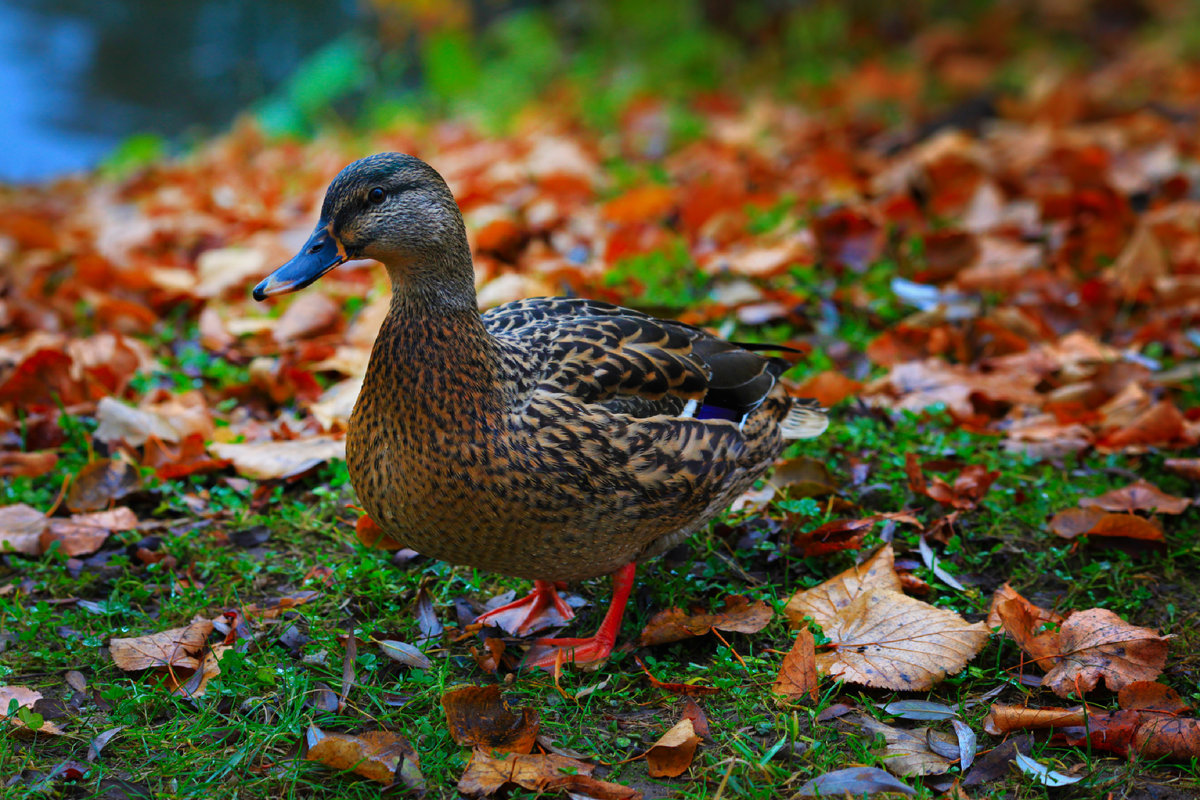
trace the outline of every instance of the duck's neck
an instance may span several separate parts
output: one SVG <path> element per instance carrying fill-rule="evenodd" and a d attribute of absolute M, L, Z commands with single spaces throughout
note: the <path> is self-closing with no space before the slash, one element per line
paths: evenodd
<path fill-rule="evenodd" d="M 444 279 L 426 284 L 409 276 L 394 281 L 391 305 L 374 346 L 364 392 L 371 403 L 386 406 L 389 414 L 415 425 L 426 424 L 439 428 L 468 429 L 487 422 L 500 412 L 503 388 L 499 380 L 499 357 L 494 340 L 485 328 L 476 307 L 473 283 L 455 286 Z"/>

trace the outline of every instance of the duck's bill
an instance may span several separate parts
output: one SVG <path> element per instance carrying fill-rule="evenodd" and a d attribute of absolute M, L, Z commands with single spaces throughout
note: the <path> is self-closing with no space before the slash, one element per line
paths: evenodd
<path fill-rule="evenodd" d="M 348 259 L 345 252 L 326 224 L 317 228 L 296 256 L 277 269 L 255 287 L 253 295 L 256 300 L 261 301 L 270 296 L 296 291 L 309 285 Z"/>

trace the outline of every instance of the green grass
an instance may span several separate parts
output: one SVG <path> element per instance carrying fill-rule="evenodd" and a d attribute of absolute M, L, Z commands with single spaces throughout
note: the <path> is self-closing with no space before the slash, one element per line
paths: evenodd
<path fill-rule="evenodd" d="M 140 533 L 121 534 L 106 549 L 111 559 L 72 578 L 64 555 L 6 559 L 2 582 L 16 587 L 0 597 L 0 630 L 8 642 L 0 657 L 0 681 L 34 687 L 67 705 L 73 694 L 62 676 L 78 669 L 88 680 L 88 694 L 62 722 L 68 737 L 0 738 L 0 774 L 44 772 L 63 760 L 85 761 L 89 741 L 103 730 L 124 725 L 74 791 L 92 797 L 103 779 L 118 778 L 146 784 L 160 797 L 376 797 L 380 788 L 353 775 L 339 776 L 300 758 L 298 745 L 308 724 L 332 730 L 392 729 L 411 738 L 434 796 L 450 796 L 469 754 L 451 740 L 440 709 L 440 694 L 449 684 L 492 681 L 469 656 L 469 640 L 425 647 L 434 667 L 424 672 L 397 665 L 372 646 L 360 645 L 348 709 L 340 715 L 307 704 L 321 684 L 340 689 L 344 653 L 338 634 L 415 641 L 419 635 L 412 604 L 423 583 L 449 633 L 454 633 L 454 601 L 465 596 L 478 601 L 522 582 L 426 561 L 397 568 L 386 554 L 352 544 L 347 476 L 340 464 L 303 484 L 278 487 L 262 512 L 250 511 L 249 497 L 211 480 L 158 485 L 144 501 L 158 518 L 182 517 L 180 494 L 207 486 L 215 515 L 208 524 L 162 533 L 162 546 L 180 565 L 174 571 L 130 557 Z M 1000 452 L 993 439 L 957 432 L 944 414 L 882 416 L 835 412 L 835 423 L 823 440 L 794 448 L 823 460 L 844 479 L 852 456 L 871 460 L 870 489 L 844 488 L 843 496 L 881 509 L 918 508 L 929 521 L 938 515 L 928 499 L 911 497 L 903 471 L 904 452 L 953 457 L 1002 470 L 1002 476 L 977 511 L 964 515 L 947 553 L 948 566 L 974 588 L 964 596 L 947 589 L 921 567 L 915 571 L 938 588 L 933 602 L 975 616 L 984 612 L 991 589 L 1007 579 L 1021 592 L 1064 609 L 1102 605 L 1139 623 L 1177 634 L 1165 680 L 1195 703 L 1200 691 L 1187 677 L 1196 649 L 1197 587 L 1189 577 L 1200 573 L 1200 552 L 1191 533 L 1200 515 L 1194 510 L 1166 522 L 1167 548 L 1135 556 L 1059 542 L 1045 528 L 1047 516 L 1088 496 L 1125 484 L 1129 468 L 1173 492 L 1189 488 L 1160 469 L 1159 459 L 1093 456 L 1057 467 Z M 722 691 L 700 700 L 713 726 L 689 773 L 677 780 L 648 779 L 639 756 L 678 718 L 682 701 L 648 685 L 628 652 L 619 652 L 597 672 L 567 671 L 558 691 L 547 674 L 520 671 L 504 688 L 518 703 L 539 709 L 544 732 L 557 744 L 614 765 L 607 779 L 631 783 L 651 796 L 710 798 L 723 780 L 725 797 L 771 798 L 819 773 L 856 764 L 881 765 L 866 739 L 847 734 L 845 722 L 816 723 L 816 714 L 831 702 L 853 702 L 865 711 L 898 694 L 825 684 L 817 707 L 783 703 L 768 691 L 792 637 L 780 616 L 757 635 L 727 635 L 728 647 L 712 636 L 642 651 L 658 678 L 677 682 L 695 678 Z M 716 607 L 731 592 L 766 600 L 778 609 L 795 590 L 821 581 L 853 563 L 851 553 L 817 560 L 789 557 L 782 530 L 742 550 L 712 531 L 693 537 L 683 558 L 646 565 L 620 639 L 629 642 L 653 612 L 672 605 Z M 332 569 L 332 587 L 317 600 L 256 629 L 259 639 L 225 659 L 206 696 L 194 702 L 171 696 L 146 678 L 120 672 L 104 654 L 109 638 L 152 633 L 259 600 L 311 588 L 302 579 L 314 566 Z M 1013 643 L 993 639 L 966 670 L 923 696 L 954 705 L 1006 683 L 998 702 L 1055 704 L 1058 699 L 1018 686 L 1010 669 L 1020 658 Z M 1156 778 L 1198 788 L 1195 766 L 1137 764 L 1081 750 L 1039 743 L 1038 754 L 1093 769 L 1105 786 Z M 573 628 L 583 631 L 597 624 L 608 586 L 600 579 L 575 588 L 592 601 Z M 1048 791 L 1015 777 L 974 796 L 1049 797 Z M 217 535 L 267 525 L 269 541 L 249 550 L 218 542 Z M 280 632 L 292 626 L 309 640 L 294 654 L 277 642 Z M 812 511 L 812 526 L 827 520 L 820 503 L 784 501 L 791 511 Z M 915 535 L 903 525 L 895 530 L 898 546 L 915 545 Z M 986 704 L 964 714 L 977 732 Z M 175 580 L 184 575 L 204 588 L 181 588 Z M 27 501 L 42 499 L 41 489 L 28 489 Z M 576 702 L 576 692 L 605 684 Z M 735 528 L 754 517 L 727 519 Z M 981 750 L 996 743 L 981 735 Z"/>

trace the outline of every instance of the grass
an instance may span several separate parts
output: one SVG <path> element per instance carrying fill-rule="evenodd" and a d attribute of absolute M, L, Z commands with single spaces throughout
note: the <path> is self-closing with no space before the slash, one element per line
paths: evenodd
<path fill-rule="evenodd" d="M 308 724 L 334 730 L 392 729 L 412 739 L 433 796 L 450 796 L 469 754 L 450 739 L 438 699 L 453 683 L 494 681 L 451 636 L 425 650 L 434 664 L 427 672 L 394 664 L 374 646 L 360 645 L 348 708 L 341 715 L 312 705 L 320 686 L 341 687 L 344 634 L 415 641 L 420 636 L 412 605 L 422 585 L 452 633 L 455 603 L 465 597 L 477 601 L 522 582 L 424 560 L 396 567 L 387 554 L 351 545 L 352 491 L 340 464 L 301 484 L 277 487 L 264 508 L 253 510 L 248 494 L 208 482 L 213 520 L 161 534 L 161 548 L 179 564 L 175 571 L 131 556 L 141 534 L 121 534 L 105 548 L 103 563 L 79 567 L 58 553 L 36 560 L 6 555 L 0 610 L 0 681 L 34 687 L 67 708 L 68 737 L 0 738 L 0 774 L 30 778 L 67 759 L 85 763 L 89 741 L 103 730 L 123 726 L 70 796 L 96 796 L 111 778 L 147 785 L 156 797 L 375 797 L 379 787 L 354 776 L 338 776 L 299 757 L 299 743 Z M 1165 680 L 1195 703 L 1200 691 L 1187 677 L 1195 665 L 1198 589 L 1188 577 L 1200 573 L 1200 551 L 1191 535 L 1197 511 L 1166 521 L 1166 548 L 1135 555 L 1056 542 L 1043 523 L 1052 512 L 1127 482 L 1130 468 L 1169 491 L 1187 492 L 1183 482 L 1161 471 L 1159 459 L 1093 456 L 1056 467 L 1000 452 L 991 439 L 956 431 L 944 414 L 883 416 L 842 412 L 823 440 L 796 448 L 845 477 L 851 456 L 870 458 L 872 491 L 844 488 L 842 495 L 878 508 L 928 508 L 930 501 L 911 496 L 903 472 L 904 453 L 954 457 L 1000 469 L 1002 476 L 979 510 L 964 516 L 946 557 L 971 590 L 960 596 L 919 566 L 916 573 L 936 586 L 936 603 L 979 618 L 991 591 L 1006 579 L 1028 596 L 1064 609 L 1102 605 L 1138 623 L 1178 634 Z M 831 702 L 852 702 L 866 712 L 897 694 L 824 684 L 821 704 L 789 705 L 768 692 L 792 636 L 779 616 L 757 635 L 710 636 L 642 651 L 649 667 L 662 681 L 700 681 L 722 691 L 701 701 L 713 728 L 689 773 L 679 780 L 651 780 L 638 757 L 679 717 L 682 701 L 648 685 L 628 652 L 619 652 L 597 672 L 567 671 L 558 690 L 549 675 L 526 671 L 505 679 L 506 693 L 541 712 L 543 731 L 557 744 L 613 765 L 608 778 L 638 786 L 649 797 L 712 797 L 722 783 L 724 797 L 775 797 L 819 773 L 855 764 L 880 765 L 868 742 L 837 721 L 818 723 L 815 716 Z M 645 566 L 620 638 L 629 642 L 653 612 L 672 605 L 716 607 L 729 593 L 742 593 L 780 607 L 795 590 L 819 582 L 853 563 L 850 552 L 825 559 L 795 559 L 786 553 L 786 531 L 778 530 L 739 550 L 738 538 L 703 532 L 681 552 Z M 317 600 L 259 628 L 257 642 L 222 661 L 222 672 L 204 698 L 189 702 L 115 668 L 105 653 L 109 638 L 155 632 L 267 598 L 315 587 L 304 579 L 315 567 L 331 570 L 331 586 Z M 1013 643 L 994 639 L 968 668 L 925 696 L 954 706 L 1005 683 L 999 702 L 1053 704 L 1055 700 L 1020 686 L 1009 669 L 1020 657 Z M 1133 764 L 1081 750 L 1039 743 L 1037 754 L 1099 775 L 1090 791 L 1155 781 L 1200 790 L 1196 766 Z M 199 481 L 158 485 L 138 500 L 143 515 L 178 516 L 180 495 L 205 489 Z M 593 602 L 574 627 L 583 631 L 597 624 L 607 589 L 602 579 L 576 588 Z M 974 796 L 1049 797 L 1051 792 L 1015 777 Z M 256 525 L 270 530 L 266 543 L 246 549 L 222 541 Z M 10 499 L 41 500 L 42 488 L 9 486 Z M 87 677 L 86 698 L 63 682 L 69 669 Z M 827 520 L 820 505 L 784 501 L 790 509 L 813 509 L 812 526 Z M 759 523 L 754 516 L 725 519 L 735 532 Z M 976 731 L 987 704 L 965 712 Z M 915 547 L 915 535 L 901 526 L 896 541 Z M 915 778 L 923 798 L 937 794 Z M 46 797 L 63 790 L 62 783 L 50 783 Z"/>

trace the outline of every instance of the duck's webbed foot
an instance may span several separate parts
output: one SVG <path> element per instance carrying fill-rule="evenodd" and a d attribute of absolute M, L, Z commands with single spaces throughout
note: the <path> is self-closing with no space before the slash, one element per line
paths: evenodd
<path fill-rule="evenodd" d="M 547 628 L 559 626 L 574 617 L 574 613 L 558 593 L 555 582 L 538 580 L 534 584 L 533 592 L 524 597 L 487 612 L 476 618 L 477 623 L 498 627 L 510 634 L 519 636 Z"/>
<path fill-rule="evenodd" d="M 581 664 L 598 662 L 607 658 L 614 647 L 628 599 L 634 584 L 636 564 L 630 563 L 613 574 L 613 596 L 608 610 L 596 634 L 587 638 L 539 639 L 527 653 L 521 664 L 525 666 L 553 669 L 558 663 L 570 663 Z"/>

